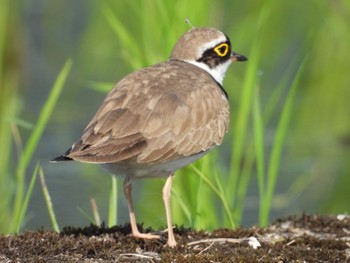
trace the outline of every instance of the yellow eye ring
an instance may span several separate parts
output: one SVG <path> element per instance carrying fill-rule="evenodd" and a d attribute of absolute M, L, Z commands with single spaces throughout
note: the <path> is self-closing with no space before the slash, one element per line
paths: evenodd
<path fill-rule="evenodd" d="M 228 44 L 226 43 L 222 43 L 224 44 L 221 44 L 215 47 L 214 50 L 219 56 L 223 57 L 228 53 L 229 49 Z"/>

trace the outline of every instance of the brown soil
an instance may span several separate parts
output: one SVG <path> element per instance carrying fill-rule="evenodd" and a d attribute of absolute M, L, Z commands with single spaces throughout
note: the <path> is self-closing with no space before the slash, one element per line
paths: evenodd
<path fill-rule="evenodd" d="M 164 246 L 166 239 L 166 232 L 160 231 L 164 240 L 152 241 L 136 240 L 129 235 L 130 231 L 129 225 L 110 228 L 92 226 L 84 228 L 65 228 L 60 234 L 46 230 L 39 230 L 35 232 L 27 232 L 17 235 L 0 236 L 0 262 L 350 262 L 350 216 L 326 216 L 304 215 L 298 218 L 292 217 L 278 221 L 266 228 L 253 227 L 233 230 L 225 229 L 219 229 L 210 233 L 203 231 L 196 231 L 180 227 L 174 229 L 178 243 L 177 247 L 173 249 Z M 250 237 L 255 237 L 262 247 L 255 248 L 249 243 Z M 152 229 L 142 229 L 147 232 Z"/>

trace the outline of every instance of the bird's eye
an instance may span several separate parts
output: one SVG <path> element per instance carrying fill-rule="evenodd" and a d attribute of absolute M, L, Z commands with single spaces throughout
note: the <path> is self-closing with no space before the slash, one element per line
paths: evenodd
<path fill-rule="evenodd" d="M 227 43 L 223 43 L 219 45 L 214 48 L 214 50 L 219 56 L 223 57 L 228 53 L 229 49 L 229 47 Z"/>

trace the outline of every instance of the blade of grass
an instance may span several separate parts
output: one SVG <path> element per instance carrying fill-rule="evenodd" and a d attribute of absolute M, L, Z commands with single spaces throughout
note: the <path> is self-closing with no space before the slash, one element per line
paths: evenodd
<path fill-rule="evenodd" d="M 253 152 L 252 148 L 253 148 L 251 144 L 249 143 L 246 151 L 243 165 L 237 190 L 236 197 L 236 204 L 233 210 L 233 218 L 238 226 L 241 223 L 243 214 L 244 204 L 245 199 L 253 169 L 254 167 L 255 155 Z"/>
<path fill-rule="evenodd" d="M 260 105 L 260 97 L 259 93 L 260 89 L 256 89 L 253 106 L 253 125 L 254 137 L 255 149 L 257 172 L 257 176 L 259 191 L 259 211 L 263 208 L 265 204 L 264 203 L 266 199 L 266 186 L 265 184 L 267 179 L 265 169 L 264 144 L 264 128 L 274 112 L 276 111 L 277 104 L 281 97 L 283 92 L 287 86 L 294 69 L 296 68 L 299 58 L 300 57 L 296 56 L 295 57 L 290 65 L 283 75 L 269 100 L 266 104 L 266 107 L 263 114 Z M 263 223 L 266 219 L 266 211 L 264 212 L 259 212 L 259 222 Z"/>
<path fill-rule="evenodd" d="M 4 59 L 3 58 L 5 54 L 5 44 L 7 39 L 6 36 L 7 34 L 8 16 L 10 13 L 10 4 L 9 6 L 10 1 L 8 0 L 4 0 L 0 2 L 0 80 L 4 79 L 3 78 L 4 69 L 3 68 L 4 65 L 3 64 Z"/>
<path fill-rule="evenodd" d="M 112 179 L 111 186 L 109 201 L 109 209 L 108 222 L 108 226 L 111 227 L 117 225 L 117 208 L 118 204 L 117 199 L 117 179 L 115 176 L 111 176 L 111 181 Z"/>
<path fill-rule="evenodd" d="M 243 151 L 247 133 L 248 121 L 251 107 L 252 97 L 254 93 L 255 82 L 256 82 L 259 57 L 259 48 L 258 44 L 255 44 L 250 54 L 251 59 L 249 60 L 249 64 L 248 68 L 242 88 L 242 95 L 240 99 L 240 105 L 237 116 L 236 124 L 234 128 L 234 139 L 232 145 L 232 154 L 230 167 L 229 179 L 227 185 L 231 186 L 227 189 L 227 198 L 234 196 L 237 191 L 237 187 L 239 178 L 239 174 L 241 165 L 240 164 L 243 157 Z"/>
<path fill-rule="evenodd" d="M 213 175 L 213 179 L 215 182 L 216 187 L 217 187 L 219 192 L 224 193 L 225 193 L 225 189 L 223 186 L 223 182 L 226 180 L 223 180 L 223 176 L 226 176 L 226 172 L 223 168 L 222 166 L 218 166 Z M 222 210 L 220 211 L 221 213 L 219 214 L 223 214 L 224 218 L 221 220 L 223 223 L 223 225 L 221 224 L 224 228 L 225 227 L 229 225 L 228 220 L 226 220 L 225 212 L 222 213 Z M 232 210 L 231 206 L 230 209 L 231 210 Z M 224 197 L 226 197 L 225 194 Z M 235 221 L 234 221 L 235 223 L 237 222 Z M 229 203 L 228 201 L 227 203 Z"/>
<path fill-rule="evenodd" d="M 90 81 L 88 84 L 88 88 L 89 88 L 96 91 L 100 92 L 105 93 L 109 92 L 115 84 L 114 83 L 104 82 L 100 82 Z"/>
<path fill-rule="evenodd" d="M 191 165 L 191 167 L 198 176 L 203 179 L 203 180 L 216 194 L 222 203 L 223 204 L 225 213 L 228 218 L 230 225 L 233 229 L 235 226 L 235 224 L 233 219 L 231 213 L 227 200 L 224 193 L 220 192 L 218 188 L 216 188 L 212 182 L 206 178 L 206 176 L 197 168 L 193 165 Z"/>
<path fill-rule="evenodd" d="M 264 158 L 265 160 L 264 153 L 264 127 L 259 97 L 259 93 L 260 89 L 258 87 L 255 91 L 255 93 L 253 107 L 254 139 L 255 144 L 257 172 L 258 177 L 259 189 L 261 190 L 265 189 L 264 180 Z"/>
<path fill-rule="evenodd" d="M 142 51 L 135 38 L 130 34 L 126 28 L 117 17 L 113 12 L 113 10 L 107 5 L 103 5 L 103 12 L 107 20 L 116 34 L 125 51 L 125 61 L 127 61 L 133 69 L 138 69 L 145 65 L 143 60 L 143 56 Z"/>
<path fill-rule="evenodd" d="M 182 195 L 178 194 L 178 190 L 177 189 L 173 187 L 171 191 L 173 196 L 174 196 L 174 200 L 175 198 L 178 205 L 179 205 L 186 218 L 189 225 L 192 226 L 193 226 L 193 218 L 189 207 L 187 206 L 185 201 L 183 197 L 182 199 Z M 173 205 L 172 206 L 173 208 Z"/>
<path fill-rule="evenodd" d="M 227 199 L 230 200 L 230 204 L 234 209 L 234 214 L 237 215 L 242 214 L 242 211 L 236 211 L 237 202 L 238 202 L 236 193 L 240 192 L 243 193 L 247 191 L 240 188 L 243 186 L 247 187 L 249 179 L 243 178 L 242 173 L 240 176 L 241 164 L 244 159 L 244 146 L 247 141 L 247 134 L 248 122 L 252 107 L 255 89 L 258 76 L 257 75 L 261 52 L 260 45 L 265 25 L 271 11 L 271 1 L 266 1 L 264 7 L 260 13 L 258 27 L 259 25 L 259 30 L 249 55 L 249 62 L 247 71 L 244 79 L 238 112 L 236 119 L 234 130 L 234 139 L 232 142 L 231 152 L 232 152 L 230 167 L 229 178 L 227 184 L 229 187 L 227 190 Z M 245 180 L 239 188 L 240 180 Z"/>
<path fill-rule="evenodd" d="M 23 222 L 25 215 L 27 211 L 29 201 L 33 191 L 34 186 L 36 181 L 40 166 L 38 161 L 38 163 L 36 165 L 30 181 L 28 189 L 23 202 L 21 209 L 19 220 L 21 222 Z M 21 225 L 18 225 L 18 229 L 16 229 L 16 232 L 19 232 Z"/>
<path fill-rule="evenodd" d="M 266 189 L 265 188 L 265 167 L 264 140 L 264 126 L 261 109 L 260 102 L 259 89 L 256 89 L 253 106 L 253 123 L 254 141 L 254 145 L 256 160 L 257 179 L 260 196 L 259 199 L 259 208 L 263 207 L 263 203 L 265 200 Z M 259 213 L 259 222 L 262 222 L 263 213 Z"/>
<path fill-rule="evenodd" d="M 90 201 L 91 208 L 92 210 L 96 225 L 100 226 L 101 224 L 101 220 L 99 212 L 98 207 L 94 198 L 91 198 Z"/>
<path fill-rule="evenodd" d="M 11 229 L 20 229 L 19 226 L 23 223 L 19 220 L 20 218 L 20 211 L 22 210 L 24 190 L 25 186 L 25 173 L 34 152 L 38 144 L 44 130 L 48 122 L 52 112 L 57 102 L 62 90 L 69 73 L 72 66 L 72 60 L 69 59 L 65 64 L 58 76 L 50 92 L 49 96 L 41 110 L 38 120 L 33 131 L 32 132 L 24 149 L 23 154 L 20 159 L 17 167 L 16 174 L 17 186 L 15 199 L 13 213 L 13 223 L 14 227 Z"/>
<path fill-rule="evenodd" d="M 44 197 L 46 203 L 50 218 L 53 229 L 58 233 L 60 232 L 59 226 L 58 226 L 52 202 L 45 180 L 42 168 L 40 166 L 39 171 L 40 180 Z"/>
<path fill-rule="evenodd" d="M 16 8 L 17 4 L 14 1 L 4 0 L 0 2 L 0 143 L 1 147 L 0 170 L 0 191 L 1 195 L 0 202 L 0 233 L 8 233 L 11 228 L 9 227 L 12 221 L 11 213 L 12 207 L 11 203 L 15 189 L 13 177 L 10 171 L 10 164 L 12 160 L 12 148 L 13 142 L 11 136 L 11 122 L 6 121 L 5 119 L 13 120 L 18 112 L 19 106 L 18 100 L 16 96 L 18 88 L 18 72 L 17 63 L 12 59 L 18 55 L 16 48 L 13 44 L 15 38 L 13 32 L 11 31 L 12 25 L 16 24 L 18 20 L 18 16 L 15 14 L 17 10 Z"/>
<path fill-rule="evenodd" d="M 194 204 L 195 205 L 195 209 L 193 217 L 194 217 L 194 222 L 193 222 L 195 230 L 196 229 L 207 229 L 207 227 L 205 227 L 205 220 L 201 219 L 203 218 L 202 209 L 203 211 L 203 203 L 206 202 L 205 197 L 200 195 L 203 193 L 203 187 L 204 189 L 203 182 L 203 178 L 200 177 L 198 183 L 197 190 L 195 194 L 195 200 L 196 200 Z M 199 169 L 202 171 L 204 171 L 200 168 L 197 169 Z"/>
<path fill-rule="evenodd" d="M 85 212 L 82 208 L 78 207 L 77 206 L 78 211 L 92 224 L 97 225 L 97 224 L 94 218 L 88 215 L 89 214 Z"/>
<path fill-rule="evenodd" d="M 218 220 L 218 214 L 214 213 L 215 209 L 213 192 L 204 181 L 203 178 L 199 177 L 198 185 L 195 197 L 195 206 L 194 225 L 195 229 L 209 229 L 207 230 L 213 229 L 216 224 L 217 226 Z M 202 172 L 209 181 L 212 181 L 214 176 L 215 171 L 215 167 L 212 163 L 216 156 L 216 152 L 212 152 L 211 155 L 207 155 L 203 158 L 201 160 L 198 164 L 197 168 Z"/>
<path fill-rule="evenodd" d="M 12 200 L 16 190 L 15 187 L 14 177 L 11 173 L 11 169 L 10 164 L 13 157 L 12 152 L 13 148 L 13 144 L 11 127 L 11 123 L 6 121 L 1 117 L 0 118 L 0 142 L 1 148 L 0 171 L 0 190 L 1 194 L 0 203 L 0 233 L 8 233 L 13 232 L 11 226 L 13 219 L 11 215 L 12 211 Z M 3 116 L 7 116 L 10 120 L 10 118 L 14 118 L 19 107 L 19 103 L 15 96 L 14 92 L 10 92 L 15 90 L 16 86 L 8 85 L 5 84 L 4 86 L 0 88 L 0 116 Z"/>
<path fill-rule="evenodd" d="M 278 81 L 278 83 L 274 89 L 273 92 L 269 98 L 268 102 L 264 105 L 263 118 L 264 122 L 264 126 L 266 126 L 269 121 L 276 110 L 278 102 L 279 102 L 282 95 L 285 90 L 289 85 L 288 85 L 292 75 L 293 77 L 296 68 L 298 68 L 298 64 L 300 63 L 300 57 L 298 56 L 294 56 L 294 57 L 288 68 L 284 73 L 282 78 Z"/>
<path fill-rule="evenodd" d="M 287 98 L 286 102 L 281 114 L 280 120 L 278 124 L 277 131 L 274 142 L 268 165 L 267 177 L 266 192 L 265 200 L 263 202 L 263 206 L 261 210 L 262 215 L 258 217 L 261 218 L 260 225 L 265 227 L 268 223 L 271 204 L 274 191 L 279 168 L 282 150 L 289 123 L 291 116 L 295 94 L 301 78 L 307 58 L 305 57 L 298 70 L 295 76 L 289 92 Z"/>

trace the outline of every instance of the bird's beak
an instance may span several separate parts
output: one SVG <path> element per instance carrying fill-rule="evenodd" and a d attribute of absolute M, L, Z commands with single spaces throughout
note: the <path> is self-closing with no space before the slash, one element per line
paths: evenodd
<path fill-rule="evenodd" d="M 231 60 L 234 61 L 246 61 L 248 60 L 247 57 L 244 56 L 236 53 L 234 52 L 232 52 L 231 55 Z"/>

